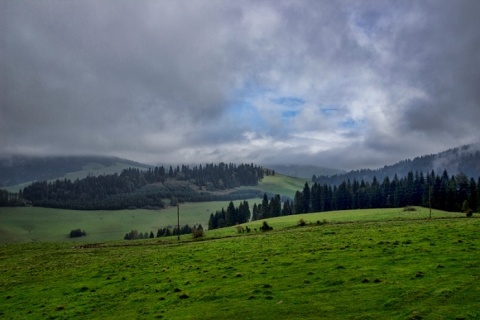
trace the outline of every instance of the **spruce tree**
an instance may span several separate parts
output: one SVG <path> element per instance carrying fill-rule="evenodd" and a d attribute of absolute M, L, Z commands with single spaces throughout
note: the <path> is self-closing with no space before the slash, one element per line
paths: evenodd
<path fill-rule="evenodd" d="M 310 188 L 308 184 L 308 182 L 305 182 L 302 195 L 302 211 L 303 213 L 307 213 L 310 212 L 310 208 L 311 198 Z"/>

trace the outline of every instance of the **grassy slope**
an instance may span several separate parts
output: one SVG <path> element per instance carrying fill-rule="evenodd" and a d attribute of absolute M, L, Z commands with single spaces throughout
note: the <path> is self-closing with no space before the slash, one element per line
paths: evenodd
<path fill-rule="evenodd" d="M 159 228 L 169 225 L 177 225 L 177 208 L 173 207 L 158 211 L 144 210 L 96 211 L 81 211 L 57 209 L 35 208 L 0 208 L 0 243 L 11 242 L 52 241 L 76 241 L 85 239 L 70 240 L 67 236 L 70 230 L 79 228 L 87 232 L 87 241 L 98 242 L 120 239 L 128 232 L 133 229 L 143 232 L 155 232 Z M 224 207 L 226 209 L 229 201 L 214 201 L 199 203 L 186 203 L 180 205 L 181 225 L 187 224 L 191 225 L 199 223 L 207 227 L 210 214 Z M 303 188 L 305 180 L 276 174 L 276 176 L 269 176 L 264 178 L 257 187 L 264 192 L 275 194 L 277 193 L 292 197 L 295 191 Z M 80 174 L 85 174 L 94 170 L 105 170 L 110 167 L 97 168 L 89 167 Z M 248 199 L 251 210 L 255 202 L 260 203 L 261 199 Z M 237 207 L 240 201 L 234 201 Z M 117 167 L 111 167 L 112 171 Z"/>
<path fill-rule="evenodd" d="M 82 170 L 78 171 L 71 172 L 50 181 L 69 179 L 72 181 L 85 178 L 89 176 L 94 176 L 105 175 L 109 174 L 120 173 L 124 170 L 130 168 L 137 168 L 141 170 L 146 170 L 146 167 L 136 167 L 132 165 L 125 163 L 118 162 L 109 166 L 104 165 L 99 163 L 92 162 L 85 165 Z M 31 183 L 35 181 L 31 181 L 12 186 L 2 188 L 11 192 L 17 192 L 31 184 Z"/>
<path fill-rule="evenodd" d="M 274 175 L 276 176 L 265 176 L 256 188 L 264 192 L 271 194 L 279 194 L 293 199 L 294 195 L 297 190 L 303 190 L 304 185 L 307 180 L 301 178 L 291 177 L 279 174 Z"/>
<path fill-rule="evenodd" d="M 81 211 L 45 208 L 29 207 L 8 208 L 0 207 L 0 243 L 43 241 L 82 241 L 99 242 L 123 239 L 126 233 L 133 229 L 143 232 L 148 232 L 152 231 L 156 234 L 157 229 L 177 224 L 177 207 L 172 207 L 162 210 L 129 210 L 109 211 L 105 210 L 91 211 Z M 208 227 L 208 221 L 211 213 L 224 207 L 226 209 L 229 201 L 214 201 L 199 203 L 186 203 L 180 205 L 180 225 L 188 224 L 191 226 L 198 223 Z M 78 228 L 87 231 L 87 237 L 80 239 L 68 239 L 69 231 Z M 237 207 L 240 201 L 234 201 Z"/>
<path fill-rule="evenodd" d="M 330 223 L 321 226 L 297 227 L 207 241 L 168 242 L 162 243 L 156 240 L 110 242 L 99 248 L 73 248 L 71 244 L 53 243 L 14 244 L 0 246 L 0 316 L 15 319 L 55 318 L 59 319 L 90 318 L 243 319 L 480 319 L 480 292 L 479 279 L 480 263 L 478 258 L 480 219 L 451 218 L 431 220 L 400 220 L 386 221 L 381 212 L 375 210 L 336 212 L 339 220 L 358 222 Z M 426 210 L 408 213 L 402 218 L 424 218 Z M 270 220 L 270 224 L 276 226 L 288 223 L 284 220 Z M 451 215 L 436 211 L 435 216 Z M 295 224 L 296 218 L 287 222 Z"/>

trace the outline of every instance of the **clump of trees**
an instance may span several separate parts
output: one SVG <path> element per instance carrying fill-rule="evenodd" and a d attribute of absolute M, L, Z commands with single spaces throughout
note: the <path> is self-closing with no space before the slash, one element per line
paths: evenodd
<path fill-rule="evenodd" d="M 125 235 L 124 240 L 130 240 L 145 239 L 154 238 L 154 237 L 152 230 L 149 234 L 148 232 L 143 233 L 139 232 L 136 230 L 131 230 L 130 232 Z"/>
<path fill-rule="evenodd" d="M 380 184 L 374 176 L 372 182 L 352 180 L 344 181 L 337 186 L 315 183 L 310 188 L 307 182 L 302 190 L 295 193 L 292 210 L 294 214 L 325 211 L 359 209 L 418 206 L 431 207 L 436 209 L 453 212 L 467 212 L 468 210 L 480 212 L 480 177 L 477 181 L 462 174 L 450 177 L 446 171 L 437 176 L 433 170 L 427 175 L 417 172 L 409 172 L 404 178 L 400 179 L 395 175 L 392 180 L 387 177 Z"/>
<path fill-rule="evenodd" d="M 197 225 L 195 225 L 192 229 L 192 235 L 194 239 L 200 238 L 204 236 L 204 230 L 201 224 Z"/>
<path fill-rule="evenodd" d="M 26 202 L 22 199 L 20 197 L 18 193 L 13 193 L 6 190 L 0 189 L 0 207 L 4 207 L 9 206 L 13 207 L 14 206 L 25 206 Z"/>
<path fill-rule="evenodd" d="M 224 190 L 241 186 L 255 186 L 264 175 L 263 169 L 252 164 L 242 164 L 238 165 L 221 163 L 219 164 L 210 164 L 191 167 L 183 165 L 167 170 L 162 166 L 153 168 L 143 171 L 137 168 L 125 169 L 119 174 L 92 176 L 72 181 L 67 179 L 50 182 L 45 181 L 35 182 L 20 191 L 17 198 L 30 201 L 36 206 L 71 209 L 89 210 L 104 209 L 110 210 L 132 208 L 164 208 L 163 200 L 175 196 L 178 201 L 206 201 L 213 200 L 210 191 Z M 11 204 L 12 195 L 0 193 L 0 204 L 5 203 Z"/>
<path fill-rule="evenodd" d="M 260 228 L 261 231 L 268 231 L 273 230 L 273 227 L 270 226 L 267 222 L 268 221 L 263 221 L 262 226 Z"/>
<path fill-rule="evenodd" d="M 72 238 L 85 236 L 87 235 L 85 231 L 86 230 L 77 229 L 73 229 L 75 230 L 71 230 L 69 235 L 71 239 Z"/>
<path fill-rule="evenodd" d="M 195 224 L 192 228 L 187 224 L 180 227 L 180 231 L 177 226 L 171 227 L 173 226 L 168 226 L 163 228 L 157 229 L 156 238 L 174 236 L 186 234 L 192 234 L 196 238 L 203 236 L 203 226 L 200 224 Z M 147 239 L 155 238 L 153 231 L 142 233 L 136 230 L 132 230 L 124 236 L 124 240 L 128 240 Z"/>
<path fill-rule="evenodd" d="M 263 199 L 261 204 L 254 204 L 251 212 L 248 202 L 246 201 L 241 202 L 239 206 L 235 207 L 234 203 L 231 201 L 226 210 L 223 208 L 210 215 L 208 226 L 209 230 L 226 227 L 233 226 L 247 222 L 286 215 L 290 215 L 293 213 L 291 200 L 287 199 L 284 199 L 282 207 L 282 200 L 281 195 L 277 194 L 269 199 L 266 193 L 264 193 Z"/>
<path fill-rule="evenodd" d="M 209 219 L 208 228 L 210 230 L 229 226 L 233 226 L 247 222 L 250 220 L 251 214 L 248 202 L 244 200 L 237 208 L 231 200 L 226 211 L 223 207 L 221 210 L 211 214 Z"/>

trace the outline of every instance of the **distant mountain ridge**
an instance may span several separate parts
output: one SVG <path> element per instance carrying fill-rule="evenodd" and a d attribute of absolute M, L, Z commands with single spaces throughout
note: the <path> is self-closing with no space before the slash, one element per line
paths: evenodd
<path fill-rule="evenodd" d="M 265 165 L 265 167 L 287 176 L 295 177 L 299 178 L 312 179 L 312 175 L 319 176 L 325 176 L 338 175 L 343 174 L 348 172 L 344 170 L 328 168 L 310 165 L 296 165 L 290 164 L 292 165 Z"/>
<path fill-rule="evenodd" d="M 477 178 L 480 177 L 480 143 L 477 143 L 454 148 L 435 154 L 426 155 L 410 159 L 404 160 L 392 165 L 387 165 L 382 168 L 374 170 L 369 169 L 355 170 L 344 174 L 332 175 L 334 176 L 317 175 L 316 183 L 338 185 L 344 181 L 348 180 L 367 181 L 372 181 L 375 176 L 380 183 L 387 176 L 391 179 L 396 175 L 400 178 L 404 177 L 410 172 L 419 172 L 428 173 L 434 170 L 437 174 L 441 174 L 445 170 L 451 175 L 456 175 L 462 173 L 469 177 Z"/>
<path fill-rule="evenodd" d="M 48 156 L 44 157 L 32 156 L 13 155 L 9 156 L 0 156 L 0 187 L 14 186 L 35 181 L 46 181 L 61 178 L 68 175 L 69 178 L 82 178 L 89 175 L 111 174 L 116 172 L 120 173 L 125 168 L 131 167 L 148 169 L 150 166 L 129 160 L 114 157 L 92 156 Z M 78 173 L 75 175 L 71 174 Z"/>

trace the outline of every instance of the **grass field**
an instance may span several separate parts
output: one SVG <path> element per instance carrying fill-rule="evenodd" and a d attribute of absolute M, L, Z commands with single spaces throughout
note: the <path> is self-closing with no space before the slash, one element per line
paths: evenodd
<path fill-rule="evenodd" d="M 274 230 L 235 236 L 231 227 L 222 239 L 207 232 L 204 241 L 195 241 L 186 236 L 180 243 L 173 239 L 159 240 L 116 241 L 92 246 L 67 243 L 31 243 L 0 245 L 0 317 L 7 319 L 261 319 L 480 319 L 480 278 L 479 240 L 480 219 L 435 211 L 433 220 L 425 219 L 426 209 L 406 213 L 400 209 L 335 212 L 302 216 L 306 221 L 314 221 L 325 217 L 327 224 L 295 227 L 300 215 L 267 220 Z"/>
<path fill-rule="evenodd" d="M 0 243 L 10 243 L 48 241 L 82 241 L 99 242 L 123 239 L 126 233 L 133 229 L 143 233 L 152 231 L 156 234 L 157 229 L 177 224 L 177 207 L 171 207 L 161 210 L 126 210 L 110 211 L 106 210 L 100 211 L 85 211 L 30 207 L 18 207 L 14 208 L 0 207 Z M 180 204 L 180 225 L 188 224 L 191 226 L 200 222 L 204 227 L 208 227 L 208 221 L 211 213 L 222 208 L 227 208 L 229 201 L 214 201 L 210 202 Z M 87 236 L 83 238 L 70 239 L 68 236 L 70 231 L 79 228 L 87 232 Z M 248 199 L 251 207 L 256 200 L 260 203 L 260 199 Z M 235 205 L 239 205 L 240 201 L 234 201 Z"/>
<path fill-rule="evenodd" d="M 84 211 L 29 207 L 20 208 L 0 208 L 0 243 L 11 243 L 41 241 L 81 241 L 86 239 L 69 239 L 68 235 L 71 230 L 79 228 L 87 232 L 87 241 L 98 242 L 122 239 L 126 233 L 133 229 L 143 232 L 148 232 L 152 231 L 156 234 L 157 229 L 177 224 L 177 207 L 172 207 L 162 210 L 152 210 Z M 200 222 L 204 227 L 208 226 L 209 215 L 222 208 L 227 208 L 229 201 L 212 201 L 180 204 L 180 225 L 188 224 L 191 226 Z M 305 180 L 285 176 L 277 174 L 278 175 L 265 177 L 256 188 L 265 192 L 293 197 L 295 191 L 303 188 Z M 261 199 L 247 199 L 252 210 L 254 202 L 261 203 Z M 91 167 L 84 170 L 114 169 L 117 167 L 109 167 L 99 168 Z M 233 201 L 237 207 L 240 201 Z"/>
<path fill-rule="evenodd" d="M 266 176 L 261 180 L 259 184 L 256 188 L 264 192 L 272 194 L 279 194 L 293 199 L 296 191 L 303 190 L 306 180 L 301 178 L 291 177 L 279 174 L 274 175 L 276 176 Z M 311 185 L 311 182 L 308 183 Z"/>

